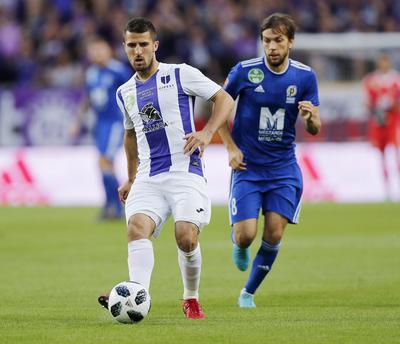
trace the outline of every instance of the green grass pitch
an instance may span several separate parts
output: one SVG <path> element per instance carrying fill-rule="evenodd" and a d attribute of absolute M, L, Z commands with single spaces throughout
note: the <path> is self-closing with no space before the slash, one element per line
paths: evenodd
<path fill-rule="evenodd" d="M 383 203 L 362 205 L 304 204 L 300 226 L 288 226 L 280 254 L 272 271 L 258 291 L 255 300 L 258 308 L 251 310 L 241 310 L 236 305 L 237 296 L 249 272 L 240 272 L 232 265 L 227 212 L 225 207 L 215 207 L 211 224 L 205 228 L 201 236 L 203 266 L 200 296 L 207 318 L 203 321 L 185 320 L 181 308 L 182 288 L 171 221 L 167 225 L 159 238 L 154 242 L 156 263 L 151 285 L 152 309 L 148 317 L 138 325 L 124 325 L 114 322 L 106 311 L 99 307 L 96 300 L 99 294 L 109 290 L 118 282 L 127 279 L 127 252 L 124 221 L 97 224 L 93 220 L 98 210 L 87 208 L 0 208 L 0 343 L 72 343 L 76 344 L 95 343 L 244 343 L 400 343 L 400 204 Z M 256 253 L 259 242 L 259 234 L 251 253 Z"/>

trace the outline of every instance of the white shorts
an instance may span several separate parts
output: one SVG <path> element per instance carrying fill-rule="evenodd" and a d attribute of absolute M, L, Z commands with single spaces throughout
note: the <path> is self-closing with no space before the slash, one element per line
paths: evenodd
<path fill-rule="evenodd" d="M 162 173 L 151 177 L 138 177 L 134 182 L 127 198 L 125 206 L 126 219 L 127 225 L 131 216 L 139 213 L 147 215 L 155 222 L 156 226 L 153 236 L 157 237 L 160 233 L 162 226 L 172 213 L 175 222 L 180 221 L 186 221 L 195 224 L 200 230 L 210 222 L 211 210 L 211 203 L 206 190 L 207 187 L 205 178 L 192 173 L 186 172 L 175 171 Z"/>

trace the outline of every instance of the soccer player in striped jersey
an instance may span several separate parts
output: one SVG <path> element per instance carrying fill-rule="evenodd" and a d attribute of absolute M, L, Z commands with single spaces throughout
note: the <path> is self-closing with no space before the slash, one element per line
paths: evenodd
<path fill-rule="evenodd" d="M 239 296 L 238 303 L 241 308 L 255 308 L 254 294 L 272 267 L 281 245 L 281 240 L 287 223 L 298 223 L 302 190 L 302 178 L 295 154 L 295 124 L 299 114 L 304 123 L 306 129 L 312 136 L 319 133 L 321 125 L 318 109 L 319 104 L 316 74 L 310 67 L 289 58 L 289 52 L 293 45 L 295 32 L 295 25 L 291 17 L 284 14 L 276 13 L 263 20 L 260 31 L 265 56 L 238 63 L 230 72 L 225 84 L 225 90 L 238 102 L 231 135 L 227 123 L 218 130 L 228 150 L 230 165 L 233 170 L 232 174 L 229 209 L 232 227 L 233 259 L 239 270 L 246 271 L 250 261 L 250 246 L 257 234 L 257 220 L 261 209 L 264 219 L 264 228 L 262 236 L 262 243 L 254 259 L 249 277 Z"/>
<path fill-rule="evenodd" d="M 141 283 L 148 289 L 154 264 L 153 246 L 150 238 L 158 235 L 165 221 L 172 214 L 175 224 L 175 236 L 178 248 L 178 260 L 183 282 L 183 310 L 187 318 L 198 319 L 204 318 L 204 314 L 198 301 L 198 293 L 202 260 L 198 236 L 202 227 L 209 223 L 211 210 L 206 188 L 202 155 L 206 146 L 220 126 L 227 121 L 234 104 L 231 96 L 218 85 L 206 77 L 197 69 L 185 64 L 168 64 L 158 62 L 155 54 L 159 44 L 153 24 L 144 18 L 135 18 L 127 23 L 124 34 L 124 45 L 129 61 L 136 72 L 130 80 L 118 88 L 116 99 L 124 117 L 125 136 L 124 143 L 127 158 L 128 180 L 119 188 L 120 200 L 125 203 L 128 243 L 128 264 L 130 280 Z M 195 96 L 214 101 L 213 113 L 202 131 L 195 132 L 193 116 Z"/>

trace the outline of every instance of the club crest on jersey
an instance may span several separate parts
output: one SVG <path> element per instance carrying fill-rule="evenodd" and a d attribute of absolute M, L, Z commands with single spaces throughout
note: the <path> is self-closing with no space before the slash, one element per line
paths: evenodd
<path fill-rule="evenodd" d="M 169 83 L 171 78 L 170 79 L 170 75 L 165 75 L 167 76 L 163 76 L 161 77 L 161 81 L 163 84 L 167 84 Z"/>
<path fill-rule="evenodd" d="M 161 83 L 158 87 L 159 90 L 170 89 L 174 87 L 175 86 L 174 83 L 170 83 L 171 79 L 171 77 L 170 75 L 160 76 Z"/>
<path fill-rule="evenodd" d="M 253 83 L 258 83 L 262 82 L 264 78 L 264 74 L 262 70 L 258 68 L 252 68 L 248 73 L 248 79 Z"/>
<path fill-rule="evenodd" d="M 143 122 L 144 127 L 143 130 L 144 133 L 152 132 L 157 130 L 162 129 L 167 126 L 167 123 L 163 122 L 160 114 L 158 110 L 154 107 L 153 103 L 147 103 L 147 104 L 143 106 L 143 107 L 139 113 Z"/>
<path fill-rule="evenodd" d="M 297 86 L 295 85 L 289 85 L 286 91 L 286 103 L 293 104 L 295 103 L 295 97 L 297 93 Z"/>

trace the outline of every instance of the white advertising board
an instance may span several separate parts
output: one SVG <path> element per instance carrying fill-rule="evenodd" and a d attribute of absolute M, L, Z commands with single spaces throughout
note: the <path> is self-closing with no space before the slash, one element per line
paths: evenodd
<path fill-rule="evenodd" d="M 99 206 L 102 202 L 103 196 L 101 177 L 97 168 L 97 154 L 92 146 L 60 147 L 4 148 L 0 149 L 0 204 L 9 205 Z M 303 201 L 308 202 L 328 201 L 339 202 L 378 202 L 386 200 L 387 196 L 384 183 L 379 152 L 366 143 L 317 143 L 297 145 L 297 155 L 303 174 L 304 184 Z M 210 196 L 214 204 L 226 204 L 228 200 L 230 176 L 227 155 L 222 145 L 210 145 L 207 149 L 205 155 L 206 172 Z M 394 149 L 390 148 L 388 158 L 390 182 L 390 198 L 396 200 L 400 199 L 400 185 L 394 157 Z M 121 150 L 116 160 L 116 168 L 119 180 L 123 181 L 126 174 L 124 154 Z"/>

